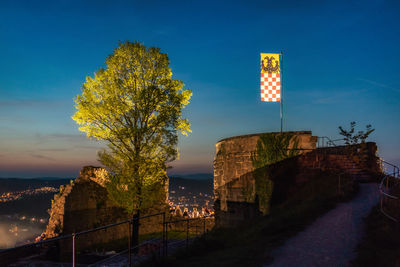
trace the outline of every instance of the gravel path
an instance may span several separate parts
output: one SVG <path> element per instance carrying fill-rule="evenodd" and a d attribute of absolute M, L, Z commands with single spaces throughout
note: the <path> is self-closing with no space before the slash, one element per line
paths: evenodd
<path fill-rule="evenodd" d="M 351 202 L 339 204 L 336 208 L 319 218 L 304 231 L 289 240 L 280 248 L 273 252 L 274 262 L 270 266 L 305 266 L 309 267 L 316 266 L 349 266 L 348 262 L 355 257 L 354 251 L 361 237 L 363 230 L 363 217 L 367 216 L 373 206 L 377 204 L 379 200 L 378 185 L 374 184 L 360 184 L 360 190 L 358 195 Z"/>

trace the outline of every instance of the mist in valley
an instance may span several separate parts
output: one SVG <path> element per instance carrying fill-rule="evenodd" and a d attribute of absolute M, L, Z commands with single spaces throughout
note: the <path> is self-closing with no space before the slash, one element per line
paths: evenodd
<path fill-rule="evenodd" d="M 5 249 L 10 248 L 21 245 L 32 243 L 38 235 L 39 235 L 43 232 L 47 224 L 47 218 L 27 217 L 23 215 L 13 214 L 15 215 L 0 215 L 0 249 Z"/>

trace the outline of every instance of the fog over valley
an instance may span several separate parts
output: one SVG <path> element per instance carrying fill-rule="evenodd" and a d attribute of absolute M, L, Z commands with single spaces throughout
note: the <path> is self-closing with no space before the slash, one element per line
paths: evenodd
<path fill-rule="evenodd" d="M 13 247 L 33 242 L 37 236 L 39 236 L 46 226 L 47 222 L 47 218 L 28 217 L 15 214 L 13 215 L 0 215 L 0 249 L 12 248 Z"/>

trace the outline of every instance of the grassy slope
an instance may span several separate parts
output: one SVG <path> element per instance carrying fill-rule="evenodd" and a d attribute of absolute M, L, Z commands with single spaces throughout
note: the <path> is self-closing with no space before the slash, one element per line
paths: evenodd
<path fill-rule="evenodd" d="M 380 211 L 379 205 L 374 208 L 365 220 L 366 224 L 365 234 L 357 249 L 357 258 L 352 263 L 353 266 L 374 266 L 391 267 L 400 266 L 400 224 L 392 221 L 383 215 Z"/>
<path fill-rule="evenodd" d="M 272 261 L 270 254 L 272 250 L 280 246 L 288 239 L 304 229 L 317 218 L 334 207 L 338 202 L 352 198 L 356 194 L 357 188 L 353 183 L 351 179 L 347 177 L 347 185 L 342 196 L 337 196 L 337 175 L 332 173 L 326 173 L 313 174 L 309 181 L 299 189 L 298 192 L 287 201 L 278 206 L 273 208 L 270 215 L 245 222 L 242 226 L 234 229 L 218 229 L 214 230 L 202 238 L 193 243 L 187 252 L 183 251 L 160 262 L 154 263 L 148 263 L 148 265 L 167 266 L 233 266 L 255 266 Z"/>

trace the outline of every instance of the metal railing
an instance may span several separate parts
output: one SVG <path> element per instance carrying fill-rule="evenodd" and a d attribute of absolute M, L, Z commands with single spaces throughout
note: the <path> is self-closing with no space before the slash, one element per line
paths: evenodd
<path fill-rule="evenodd" d="M 381 159 L 379 159 L 382 172 L 385 174 L 394 176 L 395 177 L 399 177 L 400 175 L 400 171 L 399 167 L 391 163 L 385 161 Z M 392 169 L 391 171 L 388 169 Z"/>
<path fill-rule="evenodd" d="M 168 256 L 169 251 L 168 248 L 169 246 L 176 247 L 176 245 L 184 243 L 187 250 L 191 241 L 193 236 L 204 235 L 209 230 L 206 223 L 207 217 L 199 217 L 195 218 L 187 218 L 169 221 L 165 222 L 165 237 L 164 256 Z M 185 239 L 181 240 L 176 240 L 172 239 L 171 238 L 169 242 L 169 237 L 168 232 L 174 228 L 179 229 L 185 233 Z M 192 221 L 195 224 L 191 224 Z"/>
<path fill-rule="evenodd" d="M 390 219 L 396 222 L 400 222 L 400 217 L 396 218 L 387 210 L 385 210 L 385 202 L 392 201 L 400 201 L 400 197 L 395 195 L 391 194 L 391 190 L 396 186 L 400 188 L 400 171 L 399 167 L 391 163 L 385 161 L 379 158 L 382 173 L 383 177 L 379 186 L 380 196 L 380 209 L 383 214 Z M 318 137 L 317 148 L 334 147 L 339 147 L 338 142 L 344 141 L 344 139 L 340 139 L 332 140 L 326 136 Z"/>
<path fill-rule="evenodd" d="M 318 136 L 317 143 L 317 147 L 320 148 L 328 147 L 332 147 L 341 146 L 337 143 L 344 141 L 344 139 L 339 139 L 331 140 L 329 137 L 325 136 Z"/>
<path fill-rule="evenodd" d="M 391 201 L 400 201 L 399 197 L 392 194 L 393 188 L 396 187 L 400 187 L 400 168 L 393 164 L 380 159 L 381 170 L 384 176 L 381 181 L 379 186 L 380 196 L 380 212 L 393 221 L 398 222 L 400 218 L 396 218 L 396 215 L 390 214 L 390 212 L 387 208 L 387 206 L 385 210 L 385 204 Z M 388 170 L 391 169 L 391 171 Z"/>
<path fill-rule="evenodd" d="M 146 259 L 149 255 L 139 249 L 148 246 L 154 248 L 148 254 L 152 254 L 157 251 L 159 257 L 168 256 L 168 247 L 177 248 L 177 244 L 186 242 L 186 248 L 188 248 L 190 242 L 194 236 L 198 236 L 203 234 L 211 227 L 206 227 L 206 220 L 211 219 L 207 217 L 188 218 L 166 221 L 167 212 L 160 212 L 107 225 L 87 230 L 61 236 L 21 246 L 0 251 L 0 263 L 7 265 L 29 256 L 38 256 L 47 261 L 49 253 L 58 259 L 54 260 L 61 265 L 63 260 L 69 262 L 74 267 L 79 263 L 78 257 L 83 255 L 77 255 L 77 247 L 84 247 L 79 241 L 86 242 L 91 239 L 86 236 L 94 233 L 96 237 L 101 236 L 101 231 L 106 231 L 110 229 L 116 231 L 115 227 L 122 227 L 125 223 L 127 227 L 124 231 L 127 244 L 123 250 L 90 262 L 84 262 L 89 266 L 107 266 L 107 262 L 116 257 L 124 260 L 124 264 L 131 266 Z M 132 246 L 131 241 L 133 232 L 132 228 L 135 223 L 143 224 L 143 219 L 154 217 L 159 216 L 163 218 L 157 223 L 160 227 L 159 237 L 147 239 L 135 246 Z M 184 222 L 185 227 L 177 227 L 186 233 L 185 239 L 180 240 L 168 240 L 168 234 L 172 225 L 177 225 Z M 201 223 L 204 231 L 197 231 Z M 199 221 L 200 224 L 190 224 L 194 221 Z M 63 254 L 55 255 L 58 251 Z M 195 226 L 196 230 L 192 230 Z"/>
<path fill-rule="evenodd" d="M 380 212 L 390 219 L 396 222 L 400 222 L 400 211 L 397 216 L 391 213 L 385 206 L 388 202 L 393 201 L 399 202 L 400 207 L 400 194 L 396 197 L 392 192 L 394 188 L 398 187 L 398 191 L 400 192 L 400 168 L 393 164 L 385 161 L 381 159 L 379 159 L 380 162 L 381 172 L 383 176 L 379 186 L 380 196 Z M 341 146 L 337 144 L 345 139 L 340 139 L 332 140 L 326 136 L 318 137 L 317 148 L 336 147 Z M 339 186 L 340 184 L 340 177 L 339 179 Z"/>

